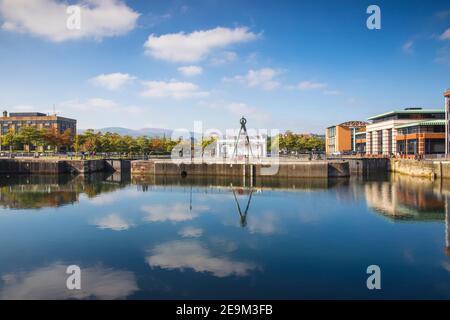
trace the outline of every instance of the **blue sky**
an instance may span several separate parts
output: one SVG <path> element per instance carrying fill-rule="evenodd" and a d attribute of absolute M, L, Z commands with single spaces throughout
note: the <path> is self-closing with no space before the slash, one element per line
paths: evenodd
<path fill-rule="evenodd" d="M 60 115 L 77 118 L 79 128 L 126 127 L 192 128 L 194 120 L 203 121 L 204 127 L 224 129 L 238 126 L 240 115 L 246 115 L 250 127 L 323 133 L 326 126 L 350 120 L 363 120 L 372 115 L 395 109 L 416 106 L 431 108 L 443 108 L 443 90 L 450 86 L 450 3 L 446 1 L 268 1 L 219 0 L 197 1 L 136 1 L 102 0 L 67 1 L 51 0 L 0 0 L 0 106 L 9 111 L 37 111 L 52 112 L 53 104 Z M 381 30 L 369 30 L 366 26 L 367 6 L 377 4 L 381 10 Z M 81 5 L 79 30 L 69 30 L 66 25 L 68 5 Z"/>

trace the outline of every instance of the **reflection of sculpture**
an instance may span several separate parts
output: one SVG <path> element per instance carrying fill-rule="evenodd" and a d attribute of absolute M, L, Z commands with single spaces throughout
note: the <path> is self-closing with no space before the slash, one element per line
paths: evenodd
<path fill-rule="evenodd" d="M 244 212 L 243 214 L 238 200 L 236 195 L 235 188 L 234 190 L 232 183 L 230 186 L 232 190 L 237 207 L 239 215 L 240 215 L 240 223 L 241 227 L 245 227 L 247 223 L 247 216 L 251 201 L 253 192 L 254 192 L 253 188 L 250 189 L 250 192 L 246 207 Z M 244 194 L 244 190 L 243 189 L 239 189 L 238 193 L 239 192 L 242 194 Z"/>

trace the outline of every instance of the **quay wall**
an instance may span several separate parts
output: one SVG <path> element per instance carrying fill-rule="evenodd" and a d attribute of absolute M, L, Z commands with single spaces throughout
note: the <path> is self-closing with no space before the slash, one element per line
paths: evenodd
<path fill-rule="evenodd" d="M 131 162 L 131 175 L 155 175 L 178 176 L 219 176 L 240 177 L 244 176 L 249 177 L 259 177 L 268 176 L 276 178 L 308 178 L 349 177 L 349 169 L 348 162 L 340 161 L 328 162 L 330 161 L 317 161 L 289 163 L 280 163 L 278 169 L 274 175 L 267 175 L 267 170 L 270 165 L 254 164 L 244 164 L 240 163 L 232 164 L 217 164 L 195 163 L 175 163 L 168 161 L 139 160 Z"/>
<path fill-rule="evenodd" d="M 417 177 L 440 178 L 450 178 L 450 161 L 446 161 L 438 160 L 440 161 L 427 160 L 417 161 L 419 160 L 395 159 L 391 159 L 391 171 L 398 173 Z"/>
<path fill-rule="evenodd" d="M 33 174 L 37 173 L 48 174 L 57 174 L 67 172 L 67 168 L 66 163 L 56 160 L 36 161 L 38 160 L 0 159 L 0 174 Z"/>
<path fill-rule="evenodd" d="M 130 161 L 124 160 L 105 160 L 101 159 L 95 160 L 63 160 L 41 159 L 19 159 L 0 159 L 0 174 L 57 174 L 70 173 L 79 174 L 98 172 L 119 172 L 123 171 L 126 173 L 130 173 Z"/>

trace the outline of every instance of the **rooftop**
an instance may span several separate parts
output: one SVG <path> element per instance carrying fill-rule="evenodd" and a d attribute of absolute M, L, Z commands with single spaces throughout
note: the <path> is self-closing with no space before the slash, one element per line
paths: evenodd
<path fill-rule="evenodd" d="M 441 113 L 445 113 L 445 109 L 432 109 L 412 108 L 405 108 L 407 109 L 391 111 L 381 114 L 373 116 L 368 118 L 368 120 L 375 120 L 377 119 L 395 115 L 400 114 L 424 114 Z"/>
<path fill-rule="evenodd" d="M 12 117 L 34 117 L 47 116 L 46 114 L 38 112 L 18 112 L 14 113 L 10 113 L 9 116 Z"/>
<path fill-rule="evenodd" d="M 410 127 L 421 126 L 432 126 L 441 125 L 445 126 L 445 120 L 441 119 L 439 120 L 427 120 L 414 122 L 405 124 L 399 125 L 395 127 L 397 129 Z"/>

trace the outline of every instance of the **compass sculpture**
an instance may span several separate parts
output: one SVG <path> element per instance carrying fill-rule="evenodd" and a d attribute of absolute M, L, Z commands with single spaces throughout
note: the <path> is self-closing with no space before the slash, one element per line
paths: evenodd
<path fill-rule="evenodd" d="M 253 153 L 251 145 L 246 126 L 247 120 L 244 116 L 240 120 L 240 124 L 241 126 L 236 140 L 232 157 L 233 161 L 237 156 L 237 152 L 240 139 L 242 134 L 244 139 L 245 147 L 246 151 L 247 151 L 245 156 L 248 158 L 251 155 L 253 158 Z"/>

